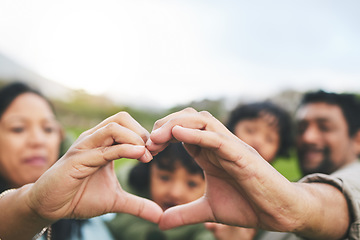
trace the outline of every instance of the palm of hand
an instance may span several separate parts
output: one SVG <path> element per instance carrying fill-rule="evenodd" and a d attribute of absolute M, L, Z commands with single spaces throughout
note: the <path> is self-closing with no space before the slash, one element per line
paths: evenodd
<path fill-rule="evenodd" d="M 245 226 L 253 226 L 257 224 L 257 219 L 252 207 L 242 190 L 237 184 L 235 179 L 231 177 L 225 169 L 230 169 L 234 167 L 234 162 L 222 159 L 219 162 L 219 157 L 211 150 L 187 144 L 186 147 L 189 152 L 195 159 L 202 168 L 204 170 L 206 182 L 206 191 L 203 197 L 197 201 L 181 206 L 176 207 L 165 212 L 160 223 L 160 227 L 164 229 L 172 228 L 181 225 L 208 221 L 225 222 L 228 224 L 238 225 L 240 223 Z"/>
<path fill-rule="evenodd" d="M 159 145 L 162 146 L 175 137 L 178 141 L 186 142 L 186 147 L 189 152 L 204 170 L 207 183 L 205 195 L 197 201 L 170 209 L 162 215 L 162 210 L 156 203 L 130 194 L 122 190 L 114 173 L 112 161 L 122 157 L 140 159 L 149 150 L 145 149 L 146 134 L 138 134 L 145 132 L 130 120 L 122 124 L 109 124 L 109 119 L 93 130 L 82 135 L 68 153 L 40 178 L 39 184 L 35 184 L 39 193 L 47 192 L 46 196 L 32 196 L 32 205 L 40 215 L 47 219 L 72 218 L 88 218 L 110 212 L 123 212 L 132 214 L 154 222 L 159 222 L 160 228 L 169 228 L 181 225 L 209 221 L 214 221 L 238 224 L 245 226 L 255 226 L 257 219 L 254 212 L 243 190 L 238 183 L 240 179 L 247 176 L 238 175 L 233 169 L 239 169 L 236 153 L 238 149 L 244 147 L 240 140 L 233 135 L 217 121 L 209 120 L 208 114 L 203 121 L 187 128 L 178 128 L 168 125 L 159 136 L 166 140 Z M 128 129 L 127 125 L 131 125 L 134 131 Z M 202 138 L 201 134 L 206 134 L 207 139 Z M 213 124 L 205 124 L 207 120 Z M 193 138 L 197 133 L 200 137 Z M 47 181 L 40 181 L 43 177 Z M 208 129 L 202 127 L 204 124 Z M 183 121 L 192 125 L 188 121 Z"/>

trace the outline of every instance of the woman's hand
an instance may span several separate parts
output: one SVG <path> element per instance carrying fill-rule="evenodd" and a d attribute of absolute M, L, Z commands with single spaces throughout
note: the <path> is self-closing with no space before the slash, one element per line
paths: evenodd
<path fill-rule="evenodd" d="M 120 158 L 125 158 L 138 159 L 143 162 L 149 162 L 152 158 L 150 153 L 145 147 L 145 143 L 148 139 L 149 135 L 148 131 L 142 127 L 127 113 L 121 112 L 105 120 L 97 126 L 83 133 L 71 147 L 65 155 L 44 174 L 40 178 L 31 188 L 28 203 L 29 207 L 39 214 L 41 217 L 52 220 L 57 220 L 63 218 L 88 218 L 111 212 L 122 212 L 135 215 L 153 222 L 158 222 L 162 213 L 161 208 L 153 202 L 130 194 L 124 191 L 121 187 L 114 172 L 113 161 Z"/>

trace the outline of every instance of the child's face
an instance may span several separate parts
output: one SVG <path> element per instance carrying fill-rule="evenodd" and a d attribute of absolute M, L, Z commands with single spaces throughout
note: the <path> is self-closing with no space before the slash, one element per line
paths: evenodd
<path fill-rule="evenodd" d="M 262 116 L 254 119 L 248 119 L 242 120 L 236 124 L 234 134 L 242 140 L 254 148 L 266 161 L 271 162 L 275 157 L 280 145 L 280 138 L 277 123 L 272 116 L 268 114 L 266 117 Z"/>
<path fill-rule="evenodd" d="M 205 188 L 205 181 L 200 173 L 192 174 L 187 171 L 179 162 L 175 162 L 175 170 L 171 172 L 171 171 L 161 169 L 155 164 L 151 164 L 150 183 L 151 198 L 155 202 L 164 210 L 173 206 L 187 203 L 195 200 L 199 198 L 204 194 Z"/>

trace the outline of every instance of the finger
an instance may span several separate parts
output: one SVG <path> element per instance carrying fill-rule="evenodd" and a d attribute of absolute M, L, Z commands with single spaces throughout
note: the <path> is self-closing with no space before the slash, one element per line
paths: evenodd
<path fill-rule="evenodd" d="M 136 145 L 145 145 L 144 140 L 135 132 L 128 128 L 113 122 L 110 123 L 97 130 L 83 140 L 79 148 L 86 148 L 91 149 L 99 147 L 104 147 L 113 145 L 115 143 L 119 144 L 126 143 Z"/>
<path fill-rule="evenodd" d="M 144 142 L 146 142 L 149 136 L 149 132 L 143 127 L 134 119 L 131 116 L 131 115 L 126 112 L 120 112 L 106 119 L 99 124 L 93 128 L 85 132 L 86 136 L 93 133 L 99 129 L 113 122 L 118 124 L 131 130 L 137 134 L 142 138 Z"/>
<path fill-rule="evenodd" d="M 149 150 L 145 148 L 145 153 L 139 158 L 137 158 L 138 160 L 144 163 L 148 163 L 149 162 L 153 159 L 153 155 L 149 152 Z"/>
<path fill-rule="evenodd" d="M 159 128 L 151 132 L 150 138 L 153 143 L 159 144 L 168 142 L 173 139 L 172 138 L 172 128 L 177 125 L 189 128 L 196 129 L 204 129 L 206 126 L 206 122 L 202 117 L 197 114 L 190 114 L 188 115 L 182 115 L 181 117 L 177 117 L 170 119 Z"/>
<path fill-rule="evenodd" d="M 159 225 L 160 229 L 165 230 L 173 228 L 184 225 L 194 224 L 209 221 L 215 221 L 215 219 L 211 209 L 205 197 L 203 197 L 195 201 L 183 205 L 179 205 L 169 209 L 164 212 L 160 220 Z"/>
<path fill-rule="evenodd" d="M 112 122 L 107 125 L 99 129 L 92 134 L 84 138 L 73 146 L 73 150 L 66 154 L 71 156 L 71 154 L 80 151 L 72 161 L 68 161 L 77 171 L 74 173 L 76 177 L 81 178 L 86 177 L 98 169 L 97 168 L 105 165 L 114 160 L 121 158 L 139 159 L 143 162 L 149 162 L 152 158 L 151 154 L 145 148 L 145 144 L 141 137 L 129 129 Z"/>
<path fill-rule="evenodd" d="M 185 114 L 193 114 L 197 112 L 195 109 L 189 107 L 180 111 L 170 114 L 167 116 L 163 118 L 156 121 L 153 127 L 152 131 L 154 131 L 162 126 L 171 119 L 172 119 Z"/>
<path fill-rule="evenodd" d="M 82 179 L 89 176 L 99 169 L 98 168 L 106 165 L 110 162 L 121 158 L 138 159 L 142 157 L 145 153 L 145 147 L 143 146 L 127 144 L 122 144 L 120 145 L 115 145 L 108 147 L 104 149 L 96 149 L 84 151 L 79 155 L 78 153 L 71 161 L 68 157 L 66 161 L 71 164 L 69 166 L 75 171 L 72 171 L 72 176 L 78 179 Z"/>
<path fill-rule="evenodd" d="M 144 219 L 155 223 L 158 223 L 160 219 L 163 212 L 160 206 L 158 205 L 154 202 L 150 200 L 139 197 L 123 191 L 119 195 L 117 199 L 118 199 L 114 206 L 113 212 L 127 213 Z"/>
<path fill-rule="evenodd" d="M 218 133 L 210 131 L 206 131 L 197 129 L 186 128 L 181 126 L 176 125 L 172 130 L 172 134 L 177 140 L 185 143 L 207 148 L 220 148 L 222 144 L 223 140 L 223 137 L 218 134 Z"/>
<path fill-rule="evenodd" d="M 151 152 L 152 156 L 154 156 L 158 154 L 160 152 L 161 152 L 168 146 L 169 142 L 168 143 L 160 144 L 153 143 L 150 138 L 149 138 L 147 142 L 146 143 L 146 148 Z"/>
<path fill-rule="evenodd" d="M 217 223 L 211 222 L 208 222 L 204 223 L 205 228 L 209 230 L 210 231 L 214 232 L 215 231 L 217 227 Z"/>
<path fill-rule="evenodd" d="M 172 128 L 177 125 L 178 125 L 195 129 L 204 129 L 206 126 L 206 119 L 202 116 L 196 113 L 194 114 L 177 114 L 179 113 L 173 115 L 173 118 L 168 118 L 166 122 L 162 123 L 161 127 L 158 128 L 151 132 L 150 137 L 146 144 L 147 148 L 153 153 L 159 152 L 167 146 L 170 142 L 174 140 L 172 133 Z"/>
<path fill-rule="evenodd" d="M 185 147 L 191 155 L 195 158 L 197 150 L 199 150 L 197 146 L 204 148 L 211 148 L 215 152 L 217 156 L 224 160 L 227 160 L 233 162 L 241 160 L 242 164 L 240 165 L 245 165 L 249 162 L 254 161 L 262 161 L 263 160 L 256 150 L 231 133 L 229 132 L 226 134 L 209 131 L 205 131 L 201 130 L 185 128 L 180 126 L 175 126 L 173 129 L 173 133 L 174 137 L 180 141 L 185 143 Z"/>

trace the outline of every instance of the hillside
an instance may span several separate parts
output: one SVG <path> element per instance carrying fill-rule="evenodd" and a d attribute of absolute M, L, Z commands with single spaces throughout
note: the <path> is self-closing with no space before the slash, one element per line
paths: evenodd
<path fill-rule="evenodd" d="M 48 97 L 54 99 L 66 99 L 72 91 L 68 88 L 49 79 L 45 78 L 29 69 L 21 65 L 15 61 L 1 53 L 0 54 L 0 80 L 7 82 L 12 81 L 16 81 L 16 80 L 25 82 L 37 88 L 42 92 Z"/>

